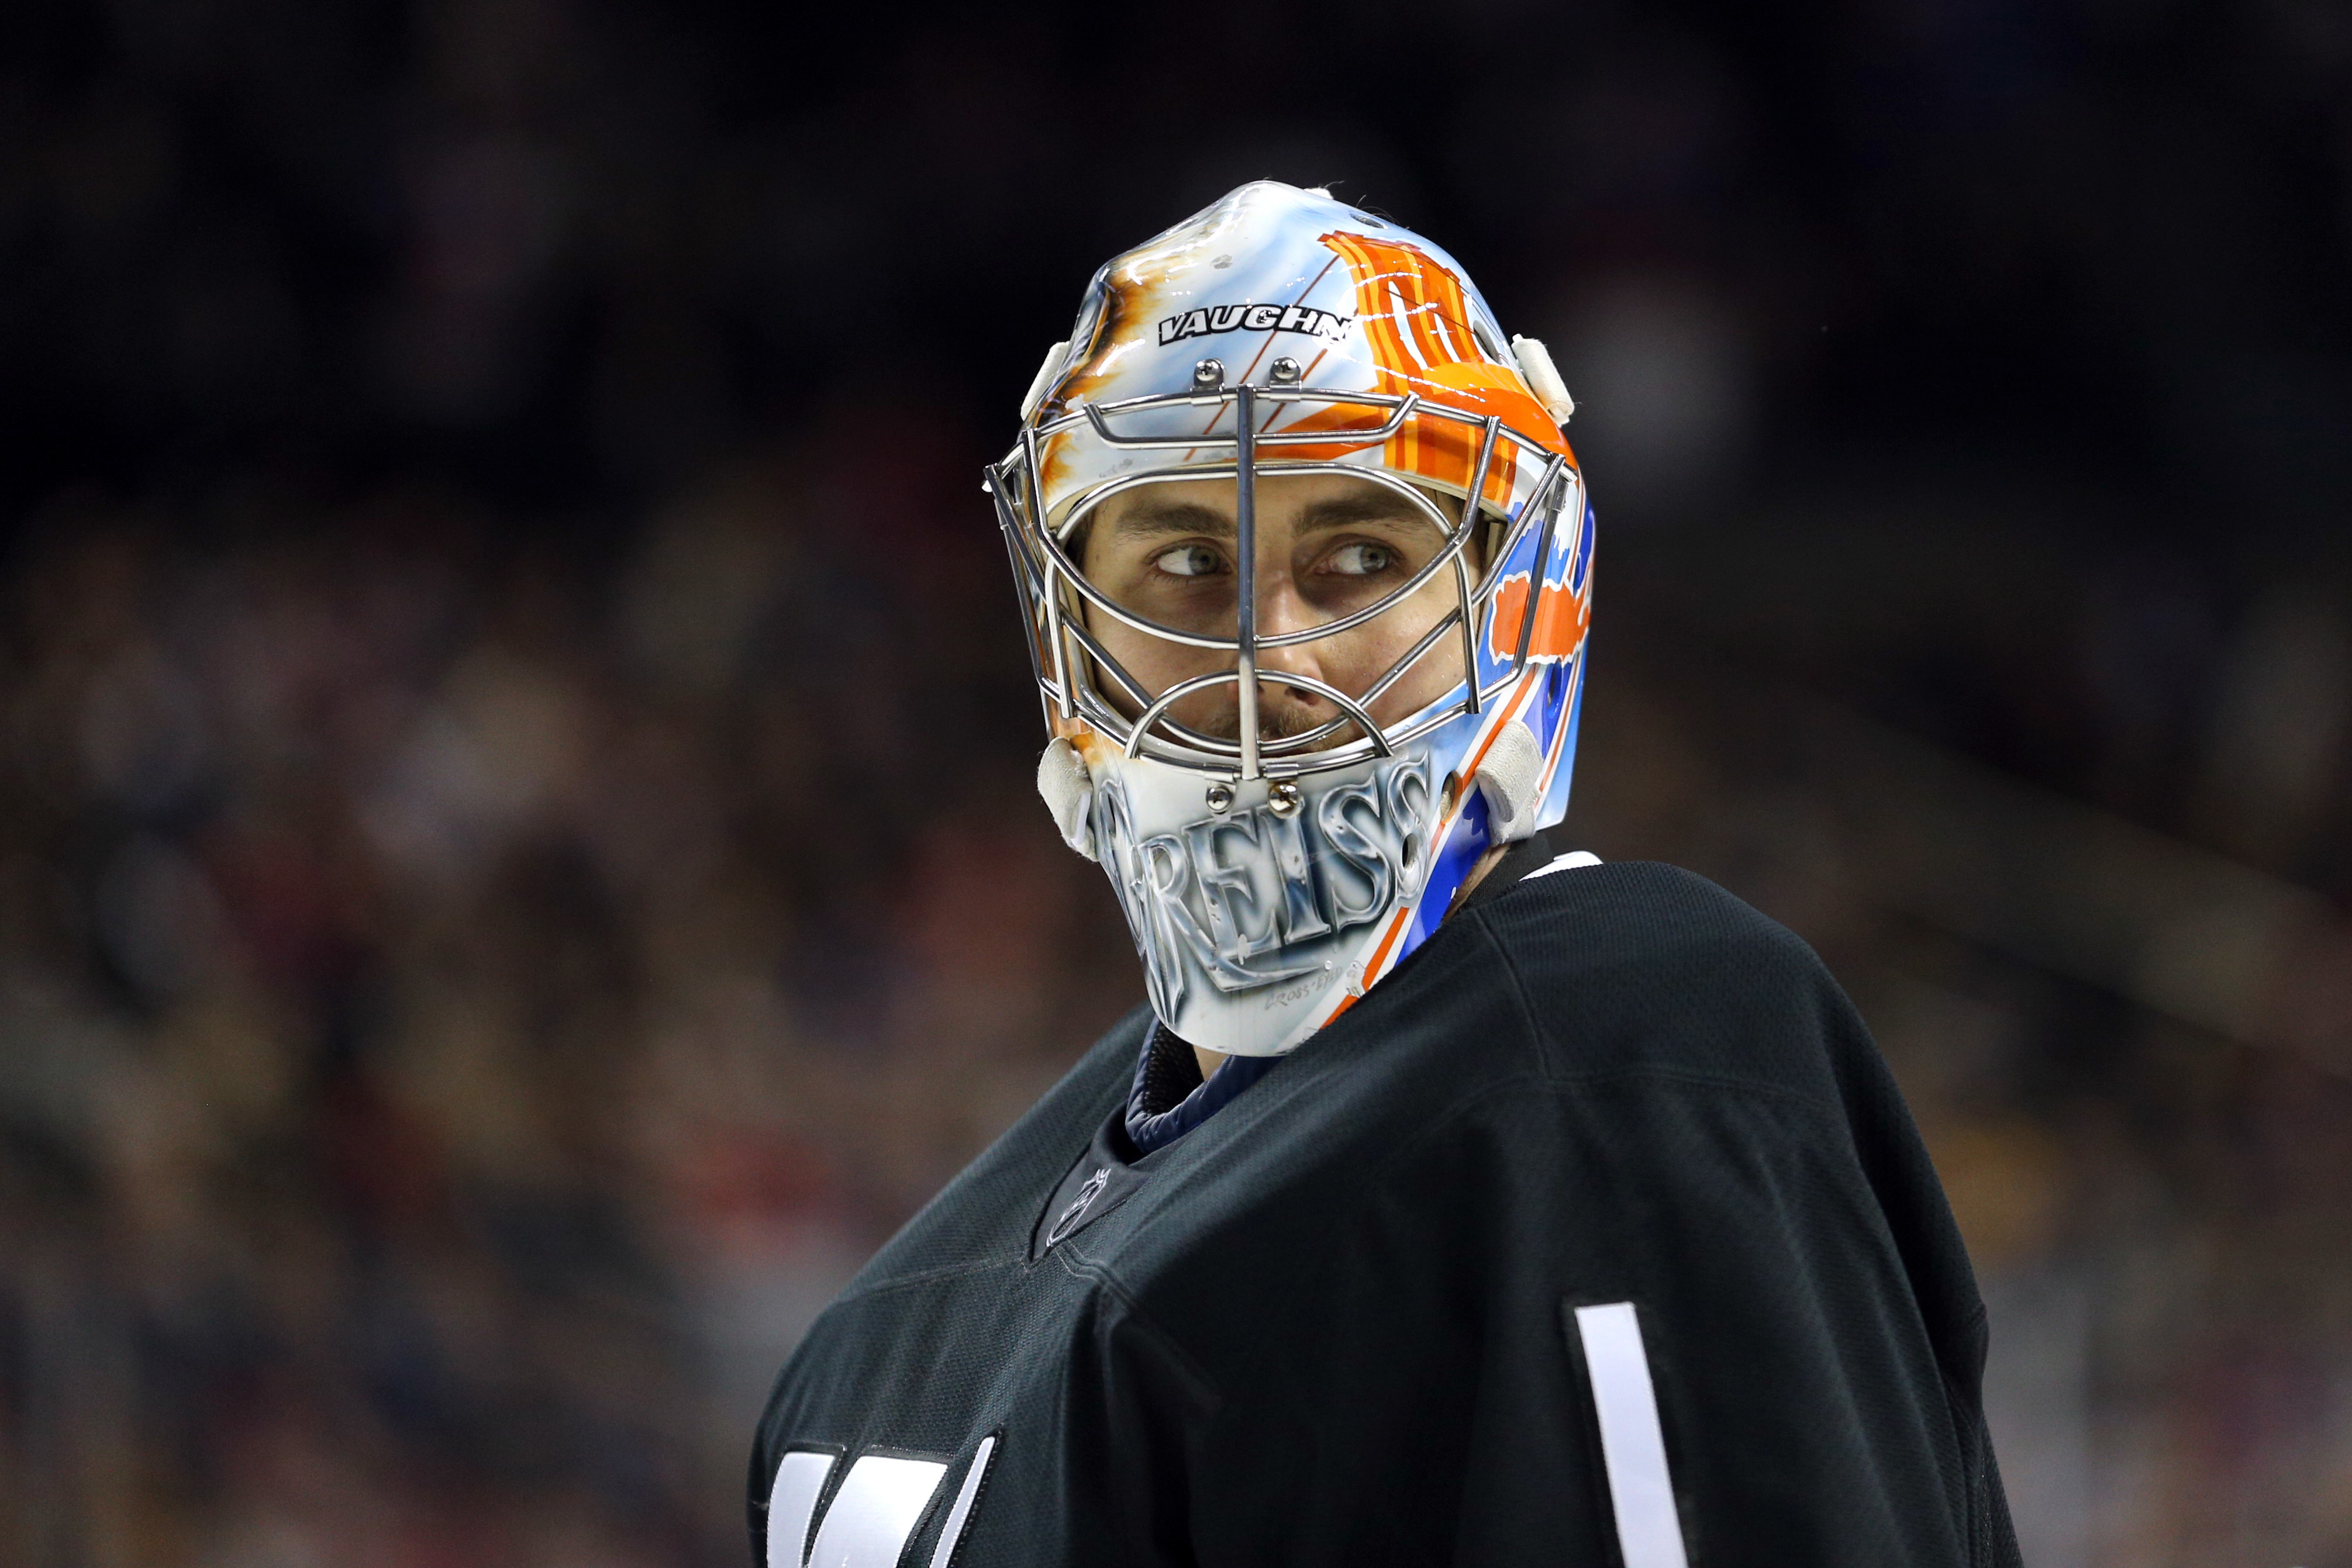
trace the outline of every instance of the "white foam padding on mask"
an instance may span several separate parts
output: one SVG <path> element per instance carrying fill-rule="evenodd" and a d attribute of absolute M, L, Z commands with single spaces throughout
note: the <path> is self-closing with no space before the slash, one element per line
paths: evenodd
<path fill-rule="evenodd" d="M 1530 390 L 1548 413 L 1563 426 L 1572 415 L 1576 405 L 1545 345 L 1539 340 L 1516 335 L 1512 340 L 1512 349 Z"/>
<path fill-rule="evenodd" d="M 1091 861 L 1097 858 L 1091 840 L 1089 818 L 1093 787 L 1088 770 L 1075 747 L 1066 738 L 1056 737 L 1043 750 L 1038 766 L 1037 788 L 1066 844 Z"/>
<path fill-rule="evenodd" d="M 1475 782 L 1487 805 L 1491 839 L 1497 843 L 1515 841 L 1533 835 L 1539 804 L 1543 756 L 1539 743 L 1528 727 L 1515 719 L 1505 723 L 1476 769 Z"/>
<path fill-rule="evenodd" d="M 1066 340 L 1055 343 L 1049 350 L 1035 374 L 1021 405 L 1020 417 L 1024 423 L 1034 413 L 1051 384 L 1054 374 L 1060 366 L 1069 346 Z"/>

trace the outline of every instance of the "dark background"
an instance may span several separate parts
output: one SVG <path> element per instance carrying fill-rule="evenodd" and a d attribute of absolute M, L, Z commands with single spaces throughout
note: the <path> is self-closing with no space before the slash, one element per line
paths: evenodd
<path fill-rule="evenodd" d="M 2352 1563 L 2352 14 L 2337 0 L 1860 0 L 1846 5 L 1065 6 L 1012 15 L 565 0 L 122 0 L 0 8 L 0 1557 L 7 1564 L 640 1564 L 740 1562 L 741 1466 L 766 1379 L 845 1273 L 1140 992 L 1108 890 L 1057 841 L 1027 782 L 1041 735 L 979 471 L 1096 264 L 1255 176 L 1321 183 L 1438 238 L 1563 366 L 1603 535 L 1576 841 L 1702 869 L 1813 939 L 1858 998 L 1915 1102 L 1993 1304 L 1992 1409 L 2033 1563 Z"/>

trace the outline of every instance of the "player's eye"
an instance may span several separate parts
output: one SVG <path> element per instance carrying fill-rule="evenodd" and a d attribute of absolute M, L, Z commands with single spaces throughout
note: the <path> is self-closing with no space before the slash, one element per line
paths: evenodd
<path fill-rule="evenodd" d="M 1205 545 L 1194 543 L 1173 547 L 1153 558 L 1152 564 L 1158 570 L 1171 576 L 1189 578 L 1207 576 L 1219 570 L 1223 563 L 1218 552 Z"/>
<path fill-rule="evenodd" d="M 1387 571 L 1396 564 L 1396 553 L 1387 547 L 1374 542 L 1355 542 L 1341 547 L 1327 559 L 1327 570 L 1337 575 L 1350 576 L 1370 576 Z"/>

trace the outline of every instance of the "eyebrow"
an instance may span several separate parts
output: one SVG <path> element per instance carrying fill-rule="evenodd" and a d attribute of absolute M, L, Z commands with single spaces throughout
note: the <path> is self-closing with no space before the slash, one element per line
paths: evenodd
<path fill-rule="evenodd" d="M 1142 504 L 1120 513 L 1111 527 L 1112 538 L 1128 538 L 1197 532 L 1227 538 L 1235 532 L 1234 519 L 1212 507 L 1193 503 L 1160 502 Z"/>
<path fill-rule="evenodd" d="M 1111 527 L 1113 538 L 1150 538 L 1182 533 L 1200 533 L 1228 538 L 1235 532 L 1234 518 L 1212 507 L 1191 502 L 1144 503 L 1121 514 Z M 1301 532 L 1318 532 L 1373 522 L 1397 522 L 1429 527 L 1431 519 L 1403 498 L 1384 494 L 1336 497 L 1309 507 L 1298 522 Z"/>

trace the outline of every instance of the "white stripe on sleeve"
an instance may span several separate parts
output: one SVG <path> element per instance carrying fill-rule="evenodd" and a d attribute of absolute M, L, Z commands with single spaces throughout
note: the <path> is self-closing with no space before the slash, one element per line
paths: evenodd
<path fill-rule="evenodd" d="M 868 1454 L 856 1458 L 827 1508 L 807 1557 L 807 1568 L 895 1568 L 915 1527 L 948 1468 L 941 1462 Z"/>
<path fill-rule="evenodd" d="M 819 1496 L 835 1461 L 830 1454 L 802 1450 L 786 1453 L 780 1463 L 772 1486 L 768 1513 L 766 1568 L 802 1568 Z"/>
<path fill-rule="evenodd" d="M 1597 1411 L 1605 1469 L 1624 1568 L 1686 1568 L 1686 1559 L 1649 1366 L 1633 1303 L 1625 1301 L 1576 1308 L 1575 1316 Z"/>
<path fill-rule="evenodd" d="M 943 1526 L 931 1559 L 930 1568 L 948 1568 L 961 1542 L 976 1497 L 988 1469 L 997 1439 L 993 1434 L 982 1439 Z"/>

